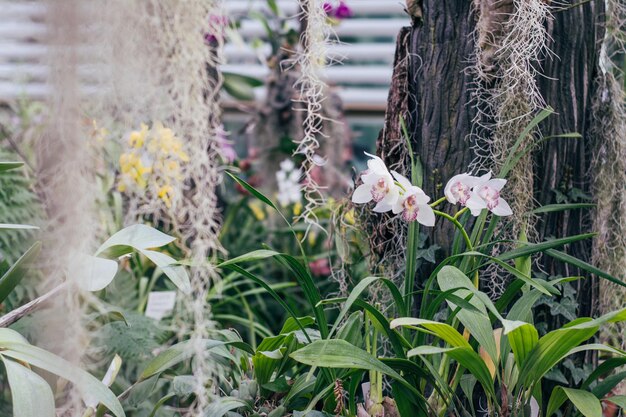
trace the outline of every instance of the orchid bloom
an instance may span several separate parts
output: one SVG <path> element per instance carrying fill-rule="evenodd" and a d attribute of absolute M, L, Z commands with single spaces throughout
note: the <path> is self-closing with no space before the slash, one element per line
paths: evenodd
<path fill-rule="evenodd" d="M 391 210 L 399 197 L 399 190 L 382 159 L 374 155 L 365 153 L 372 158 L 368 162 L 368 168 L 361 176 L 363 184 L 356 188 L 352 197 L 352 202 L 358 204 L 363 204 L 372 201 L 377 203 L 373 210 L 376 212 L 385 212 Z"/>
<path fill-rule="evenodd" d="M 478 178 L 478 183 L 473 187 L 472 196 L 468 201 L 466 205 L 471 211 L 474 216 L 479 215 L 481 210 L 486 208 L 496 215 L 501 216 L 508 216 L 513 213 L 508 203 L 499 195 L 507 180 L 498 178 L 491 179 L 492 172 L 490 172 Z"/>
<path fill-rule="evenodd" d="M 430 198 L 425 194 L 421 188 L 413 185 L 407 178 L 396 172 L 392 171 L 393 176 L 403 189 L 403 193 L 393 206 L 392 210 L 394 214 L 402 213 L 402 217 L 406 222 L 416 221 L 423 225 L 431 227 L 435 225 L 435 215 L 433 210 L 428 204 Z"/>

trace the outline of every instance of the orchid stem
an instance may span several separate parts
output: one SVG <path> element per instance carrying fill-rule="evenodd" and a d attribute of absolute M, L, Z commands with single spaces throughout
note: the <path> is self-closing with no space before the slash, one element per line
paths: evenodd
<path fill-rule="evenodd" d="M 440 204 L 445 201 L 446 201 L 446 197 L 444 196 L 429 205 L 433 208 L 437 207 Z"/>
<path fill-rule="evenodd" d="M 460 210 L 454 215 L 454 219 L 458 219 L 461 215 L 467 211 L 469 210 L 467 209 L 469 208 L 465 207 L 464 208 Z"/>
<path fill-rule="evenodd" d="M 451 216 L 446 213 L 440 211 L 434 210 L 433 210 L 435 214 L 445 218 L 453 223 L 455 226 L 461 233 L 463 237 L 469 251 L 474 251 L 473 247 L 472 242 L 466 231 L 462 225 L 460 224 L 456 218 Z"/>

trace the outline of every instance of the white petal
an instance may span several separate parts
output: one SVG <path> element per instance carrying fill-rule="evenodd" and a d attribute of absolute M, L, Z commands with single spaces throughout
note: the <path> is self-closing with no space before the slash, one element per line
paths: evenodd
<path fill-rule="evenodd" d="M 372 158 L 373 159 L 368 160 L 367 165 L 368 163 L 368 169 L 369 169 L 374 172 L 381 174 L 385 172 L 387 172 L 387 168 L 383 160 L 379 157 L 365 152 L 366 155 Z"/>
<path fill-rule="evenodd" d="M 415 195 L 416 199 L 416 203 L 419 205 L 426 204 L 430 201 L 430 197 L 426 195 L 422 189 L 418 187 L 414 186 L 412 186 L 410 194 Z"/>
<path fill-rule="evenodd" d="M 280 166 L 281 170 L 286 171 L 290 171 L 294 169 L 295 167 L 295 165 L 293 161 L 289 159 L 284 159 L 280 164 Z"/>
<path fill-rule="evenodd" d="M 390 189 L 386 196 L 381 201 L 388 205 L 393 206 L 400 197 L 400 191 L 398 187 L 394 184 L 393 183 L 390 185 Z"/>
<path fill-rule="evenodd" d="M 485 185 L 490 187 L 496 190 L 496 191 L 500 191 L 504 186 L 506 184 L 507 180 L 503 179 L 490 179 Z"/>
<path fill-rule="evenodd" d="M 373 209 L 374 212 L 382 213 L 385 212 L 392 210 L 393 206 L 393 204 L 391 204 L 383 200 L 376 204 L 376 205 Z"/>
<path fill-rule="evenodd" d="M 416 220 L 421 224 L 426 226 L 433 227 L 435 223 L 436 218 L 433 210 L 430 206 L 426 205 L 418 205 L 418 212 Z"/>
<path fill-rule="evenodd" d="M 466 208 L 467 206 L 470 210 L 472 215 L 474 216 L 478 216 L 483 209 L 487 207 L 487 206 L 484 200 L 478 196 L 474 191 L 466 203 Z"/>
<path fill-rule="evenodd" d="M 513 213 L 509 205 L 504 199 L 500 198 L 499 197 L 497 206 L 492 210 L 491 210 L 495 215 L 500 216 L 508 216 L 513 214 Z"/>
<path fill-rule="evenodd" d="M 410 180 L 396 171 L 391 171 L 391 173 L 398 183 L 407 191 L 412 187 Z"/>
<path fill-rule="evenodd" d="M 372 200 L 371 187 L 365 184 L 363 184 L 358 187 L 355 190 L 352 197 L 352 202 L 356 204 L 363 204 L 368 202 Z"/>
<path fill-rule="evenodd" d="M 392 212 L 395 214 L 399 214 L 400 213 L 404 210 L 403 205 L 405 198 L 403 197 L 399 197 L 396 201 L 392 208 Z"/>

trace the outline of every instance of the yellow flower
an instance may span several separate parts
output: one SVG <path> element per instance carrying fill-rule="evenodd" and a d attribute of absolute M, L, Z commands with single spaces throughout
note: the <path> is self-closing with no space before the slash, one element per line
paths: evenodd
<path fill-rule="evenodd" d="M 296 202 L 293 207 L 293 213 L 295 216 L 299 216 L 302 212 L 303 207 L 301 203 L 302 202 Z"/>
<path fill-rule="evenodd" d="M 317 238 L 317 233 L 313 231 L 310 231 L 307 237 L 308 244 L 311 246 L 314 246 L 316 242 Z"/>
<path fill-rule="evenodd" d="M 158 197 L 165 203 L 167 207 L 171 207 L 171 200 L 170 195 L 173 191 L 173 188 L 169 185 L 164 185 L 159 188 L 158 193 Z"/>
<path fill-rule="evenodd" d="M 344 219 L 348 224 L 353 225 L 355 224 L 354 209 L 350 209 L 350 210 L 344 213 Z"/>
<path fill-rule="evenodd" d="M 250 202 L 249 206 L 255 218 L 260 221 L 265 219 L 266 215 L 266 214 L 259 202 Z"/>
<path fill-rule="evenodd" d="M 140 131 L 134 131 L 130 133 L 128 141 L 130 146 L 136 149 L 138 149 L 144 146 L 146 136 L 148 135 L 148 126 L 143 123 L 140 126 Z"/>

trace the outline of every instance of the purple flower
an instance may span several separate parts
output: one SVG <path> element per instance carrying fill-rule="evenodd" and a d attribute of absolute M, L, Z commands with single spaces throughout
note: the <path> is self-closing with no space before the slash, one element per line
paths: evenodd
<path fill-rule="evenodd" d="M 344 1 L 340 1 L 340 2 L 336 9 L 334 13 L 335 17 L 339 19 L 343 19 L 350 18 L 353 14 L 352 10 Z"/>
<path fill-rule="evenodd" d="M 333 7 L 331 3 L 326 2 L 323 4 L 323 8 L 326 14 L 330 16 L 331 15 L 333 11 Z"/>

